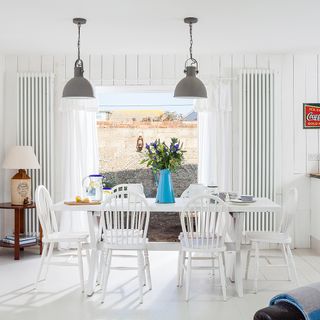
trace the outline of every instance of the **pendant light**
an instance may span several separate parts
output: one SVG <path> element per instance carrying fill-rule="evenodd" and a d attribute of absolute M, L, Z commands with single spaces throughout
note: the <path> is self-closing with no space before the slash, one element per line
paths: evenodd
<path fill-rule="evenodd" d="M 184 19 L 185 23 L 189 24 L 190 42 L 189 52 L 190 56 L 185 62 L 185 68 L 184 72 L 187 76 L 181 80 L 176 86 L 174 93 L 174 97 L 181 98 L 188 98 L 192 99 L 207 98 L 207 92 L 206 88 L 201 80 L 197 78 L 198 70 L 198 64 L 197 60 L 193 56 L 192 49 L 193 45 L 192 30 L 192 25 L 198 21 L 198 19 L 194 17 L 188 17 Z"/>
<path fill-rule="evenodd" d="M 91 84 L 88 80 L 83 77 L 84 70 L 83 65 L 83 61 L 80 56 L 80 30 L 82 25 L 86 23 L 86 19 L 82 18 L 74 18 L 73 23 L 77 25 L 78 29 L 78 39 L 77 46 L 78 54 L 77 59 L 74 66 L 74 77 L 67 82 L 63 90 L 62 98 L 69 99 L 95 99 L 94 90 Z"/>

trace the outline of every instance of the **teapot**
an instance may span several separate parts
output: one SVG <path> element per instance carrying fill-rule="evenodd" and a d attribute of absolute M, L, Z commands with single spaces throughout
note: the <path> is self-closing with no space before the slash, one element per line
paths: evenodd
<path fill-rule="evenodd" d="M 84 191 L 85 196 L 89 198 L 91 202 L 92 201 L 101 201 L 103 197 L 103 183 L 102 185 L 103 176 L 99 174 L 93 174 L 88 176 L 87 176 L 82 180 L 82 184 Z"/>

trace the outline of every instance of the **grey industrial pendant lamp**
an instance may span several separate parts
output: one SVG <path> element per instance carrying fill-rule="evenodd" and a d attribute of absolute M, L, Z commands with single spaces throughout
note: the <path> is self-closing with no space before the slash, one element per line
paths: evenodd
<path fill-rule="evenodd" d="M 83 77 L 84 70 L 83 65 L 83 61 L 80 56 L 80 30 L 82 25 L 86 23 L 86 19 L 82 18 L 74 18 L 73 21 L 78 27 L 78 39 L 77 46 L 78 54 L 77 59 L 74 66 L 74 77 L 67 82 L 63 90 L 62 98 L 71 99 L 95 99 L 94 90 L 91 84 L 88 80 Z"/>
<path fill-rule="evenodd" d="M 189 58 L 186 60 L 184 73 L 186 74 L 186 77 L 181 80 L 176 86 L 174 93 L 174 97 L 181 98 L 188 98 L 192 99 L 207 98 L 207 92 L 206 88 L 201 80 L 197 78 L 198 70 L 198 64 L 197 59 L 193 58 L 192 49 L 193 45 L 192 30 L 192 25 L 198 21 L 198 19 L 194 17 L 188 17 L 184 19 L 185 23 L 189 24 L 190 40 L 189 54 L 190 54 Z"/>

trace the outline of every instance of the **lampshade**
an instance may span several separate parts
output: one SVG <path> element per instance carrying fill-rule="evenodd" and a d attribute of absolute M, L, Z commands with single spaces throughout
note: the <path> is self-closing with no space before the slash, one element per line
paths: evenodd
<path fill-rule="evenodd" d="M 196 77 L 197 69 L 195 66 L 187 66 L 186 69 L 186 77 L 179 81 L 179 82 L 176 86 L 174 93 L 174 97 L 185 98 L 199 99 L 200 98 L 207 98 L 207 92 L 206 88 L 202 82 L 201 80 Z"/>
<path fill-rule="evenodd" d="M 9 151 L 3 163 L 3 168 L 8 169 L 40 169 L 40 166 L 38 161 L 31 146 L 13 146 Z"/>
<path fill-rule="evenodd" d="M 83 71 L 81 67 L 76 66 L 74 69 L 74 77 L 67 82 L 63 90 L 63 96 L 61 97 L 66 98 L 89 99 L 95 99 L 94 90 L 91 84 L 88 80 L 83 77 Z"/>

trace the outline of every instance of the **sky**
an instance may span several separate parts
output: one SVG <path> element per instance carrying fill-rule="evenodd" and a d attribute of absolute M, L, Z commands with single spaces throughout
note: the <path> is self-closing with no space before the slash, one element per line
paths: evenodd
<path fill-rule="evenodd" d="M 185 116 L 190 113 L 193 109 L 193 99 L 181 99 L 173 98 L 173 92 L 136 92 L 132 91 L 128 92 L 124 91 L 119 91 L 111 92 L 102 88 L 97 88 L 96 93 L 99 103 L 99 107 L 101 111 L 109 111 L 123 109 L 140 109 L 138 110 L 153 109 L 167 111 L 176 112 Z"/>

